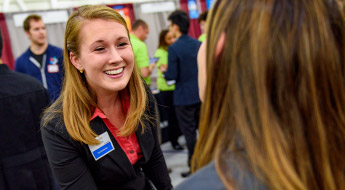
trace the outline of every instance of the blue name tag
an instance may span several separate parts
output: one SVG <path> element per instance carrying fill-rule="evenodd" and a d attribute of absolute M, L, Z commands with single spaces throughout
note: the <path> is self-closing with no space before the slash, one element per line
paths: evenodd
<path fill-rule="evenodd" d="M 101 157 L 108 153 L 114 149 L 111 143 L 112 142 L 109 142 L 102 147 L 94 151 L 93 150 L 93 154 L 96 160 L 97 160 Z"/>
<path fill-rule="evenodd" d="M 93 156 L 96 161 L 106 155 L 110 152 L 116 149 L 114 147 L 107 132 L 106 132 L 100 135 L 96 138 L 100 143 L 101 144 L 95 145 L 89 145 L 89 148 Z"/>

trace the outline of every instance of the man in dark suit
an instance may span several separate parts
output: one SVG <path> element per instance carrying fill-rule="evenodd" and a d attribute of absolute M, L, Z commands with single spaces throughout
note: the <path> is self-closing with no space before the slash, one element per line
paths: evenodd
<path fill-rule="evenodd" d="M 188 15 L 184 11 L 178 10 L 170 14 L 168 18 L 170 25 L 169 29 L 178 40 L 168 48 L 168 68 L 164 75 L 167 80 L 176 80 L 176 88 L 174 92 L 174 102 L 177 119 L 186 140 L 188 151 L 188 163 L 190 166 L 190 160 L 193 154 L 197 136 L 196 131 L 198 127 L 200 107 L 200 100 L 198 92 L 198 83 L 197 54 L 201 43 L 195 39 L 191 38 L 188 34 L 188 32 L 190 21 Z M 182 173 L 183 177 L 189 176 L 190 172 Z"/>
<path fill-rule="evenodd" d="M 42 141 L 40 131 L 40 116 L 43 110 L 49 103 L 49 95 L 39 81 L 29 76 L 11 71 L 1 60 L 2 45 L 1 30 L 0 32 L 0 120 L 0 137 L 1 141 L 0 146 L 0 189 L 5 190 L 19 189 L 34 190 L 47 190 L 54 189 L 54 184 L 51 171 L 47 160 Z"/>

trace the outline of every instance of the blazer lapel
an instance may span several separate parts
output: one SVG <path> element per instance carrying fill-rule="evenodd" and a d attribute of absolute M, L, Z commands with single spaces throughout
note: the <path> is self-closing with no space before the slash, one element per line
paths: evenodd
<path fill-rule="evenodd" d="M 97 117 L 91 121 L 90 125 L 95 133 L 96 132 L 99 135 L 105 132 L 107 132 L 113 144 L 114 148 L 114 150 L 108 153 L 105 157 L 100 159 L 108 158 L 118 166 L 122 171 L 124 173 L 128 176 L 135 176 L 136 174 L 134 169 L 132 165 L 128 159 L 127 156 L 118 143 L 115 139 L 112 134 L 104 123 L 101 118 Z M 110 164 L 107 162 L 100 162 L 100 164 Z"/>
<path fill-rule="evenodd" d="M 140 123 L 136 132 L 137 139 L 142 152 L 145 160 L 145 162 L 147 162 L 151 156 L 154 146 L 154 135 L 153 135 L 151 127 L 148 122 L 145 122 L 146 127 L 144 133 L 142 133 L 142 127 Z"/>

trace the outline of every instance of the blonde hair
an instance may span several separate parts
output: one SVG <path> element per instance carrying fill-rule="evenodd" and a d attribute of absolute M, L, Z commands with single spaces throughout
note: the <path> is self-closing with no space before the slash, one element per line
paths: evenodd
<path fill-rule="evenodd" d="M 253 172 L 269 189 L 284 190 L 319 190 L 323 189 L 332 190 L 345 188 L 345 159 L 344 155 L 345 139 L 345 97 L 344 84 L 345 26 L 338 7 L 326 0 L 217 0 L 208 18 L 207 39 L 207 81 L 205 95 L 205 101 L 202 106 L 198 140 L 193 157 L 192 167 L 194 171 L 215 160 L 218 174 L 228 189 L 236 189 L 236 181 L 233 181 L 226 163 L 228 153 L 235 154 L 248 161 L 248 170 Z M 214 57 L 218 40 L 223 32 L 225 33 L 225 42 L 222 55 Z M 244 149 L 245 155 L 239 154 Z"/>
<path fill-rule="evenodd" d="M 48 117 L 45 118 L 44 125 L 45 125 L 58 114 L 62 103 L 62 111 L 64 123 L 69 134 L 74 140 L 82 142 L 86 144 L 96 144 L 100 143 L 94 138 L 98 135 L 91 130 L 89 123 L 89 119 L 90 119 L 95 107 L 97 107 L 97 100 L 95 94 L 88 86 L 84 75 L 79 73 L 79 72 L 72 64 L 69 58 L 70 51 L 79 56 L 81 38 L 80 34 L 82 25 L 86 20 L 99 19 L 112 20 L 121 24 L 127 29 L 127 35 L 129 35 L 126 23 L 120 14 L 113 9 L 102 5 L 89 5 L 78 8 L 70 17 L 66 26 L 64 46 L 64 64 L 65 74 L 64 83 L 61 95 L 53 105 L 46 110 Z M 145 88 L 143 82 L 138 73 L 136 68 L 134 68 L 131 77 L 127 86 L 130 102 L 130 107 L 125 120 L 124 126 L 120 129 L 119 136 L 128 136 L 137 130 L 139 123 L 141 124 L 144 130 L 144 124 L 141 118 L 146 118 L 144 113 L 147 99 Z"/>

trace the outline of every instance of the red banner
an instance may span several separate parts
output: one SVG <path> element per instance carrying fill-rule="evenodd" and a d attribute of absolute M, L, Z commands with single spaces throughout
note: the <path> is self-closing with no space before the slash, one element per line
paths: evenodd
<path fill-rule="evenodd" d="M 14 59 L 11 47 L 10 38 L 7 27 L 5 17 L 3 13 L 0 13 L 0 27 L 2 35 L 3 42 L 2 57 L 2 62 L 8 65 L 8 66 L 12 71 L 14 68 L 15 61 Z"/>

